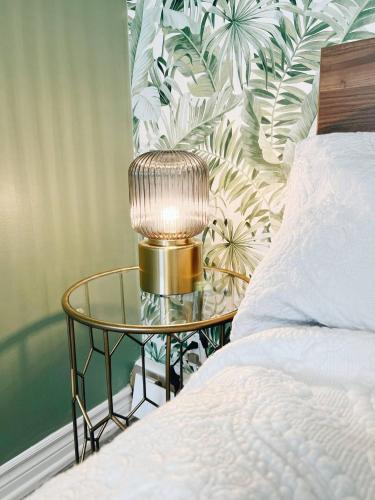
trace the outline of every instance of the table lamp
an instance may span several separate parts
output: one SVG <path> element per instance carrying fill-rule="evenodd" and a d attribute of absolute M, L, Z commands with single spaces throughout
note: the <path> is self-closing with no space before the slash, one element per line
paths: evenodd
<path fill-rule="evenodd" d="M 132 162 L 129 168 L 129 191 L 131 222 L 133 229 L 146 238 L 139 242 L 140 285 L 143 290 L 154 294 L 169 295 L 190 293 L 195 290 L 202 277 L 202 242 L 192 237 L 202 232 L 208 221 L 208 169 L 206 163 L 197 155 L 184 151 L 152 151 L 141 155 Z"/>

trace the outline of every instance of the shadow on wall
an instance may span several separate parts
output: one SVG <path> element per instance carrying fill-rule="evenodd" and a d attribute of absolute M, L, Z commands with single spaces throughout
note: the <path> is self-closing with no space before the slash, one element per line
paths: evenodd
<path fill-rule="evenodd" d="M 0 363 L 2 375 L 0 379 L 0 396 L 2 409 L 0 419 L 1 423 L 2 435 L 0 450 L 0 463 L 4 462 L 16 455 L 68 421 L 70 409 L 69 402 L 69 365 L 66 334 L 65 329 L 65 318 L 63 313 L 56 313 L 24 327 L 6 336 L 0 343 Z M 66 351 L 66 363 L 62 363 L 61 351 Z"/>
<path fill-rule="evenodd" d="M 61 312 L 45 317 L 10 334 L 0 342 L 0 364 L 1 368 L 0 387 L 1 412 L 0 419 L 1 436 L 0 443 L 0 465 L 70 421 L 71 416 L 69 360 L 65 315 Z M 95 352 L 87 372 L 87 398 L 89 407 L 93 407 L 105 399 L 105 370 L 102 357 Z M 134 359 L 139 355 L 138 349 L 131 342 L 119 346 L 118 353 L 114 359 L 113 374 L 114 391 L 117 392 L 127 384 Z M 89 347 L 87 327 L 76 324 L 78 366 L 83 366 Z M 94 331 L 96 345 L 101 346 L 101 331 Z"/>

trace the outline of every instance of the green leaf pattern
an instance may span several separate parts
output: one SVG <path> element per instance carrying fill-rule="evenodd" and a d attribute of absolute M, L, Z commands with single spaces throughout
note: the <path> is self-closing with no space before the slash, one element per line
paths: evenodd
<path fill-rule="evenodd" d="M 211 195 L 209 226 L 203 235 L 206 263 L 251 274 L 263 256 L 282 220 L 285 186 L 293 157 L 294 144 L 313 133 L 317 107 L 320 49 L 327 45 L 370 37 L 375 33 L 375 0 L 128 0 L 135 149 L 137 153 L 151 149 L 187 149 L 200 155 L 209 164 Z"/>
<path fill-rule="evenodd" d="M 251 274 L 266 251 L 282 220 L 285 186 L 293 158 L 294 145 L 313 132 L 317 108 L 320 49 L 325 46 L 375 36 L 375 0 L 127 0 L 128 6 L 134 125 L 134 141 L 136 153 L 152 149 L 185 149 L 197 153 L 208 163 L 210 171 L 210 222 L 203 234 L 206 263 Z M 164 356 L 158 351 L 157 358 Z"/>

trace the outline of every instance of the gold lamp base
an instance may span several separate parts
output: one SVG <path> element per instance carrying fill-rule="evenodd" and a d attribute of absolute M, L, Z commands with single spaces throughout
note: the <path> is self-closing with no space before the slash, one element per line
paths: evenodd
<path fill-rule="evenodd" d="M 147 292 L 162 295 L 170 295 L 191 293 L 195 290 L 198 282 L 202 280 L 203 271 L 202 262 L 202 245 L 201 241 L 195 239 L 173 240 L 159 240 L 147 239 L 139 242 L 139 252 L 140 284 L 142 289 Z"/>

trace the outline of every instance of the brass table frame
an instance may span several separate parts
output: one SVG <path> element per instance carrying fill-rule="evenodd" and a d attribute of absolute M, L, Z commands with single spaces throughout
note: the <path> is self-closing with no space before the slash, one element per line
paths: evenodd
<path fill-rule="evenodd" d="M 205 338 L 215 352 L 225 344 L 225 325 L 231 322 L 236 313 L 236 309 L 225 314 L 213 318 L 187 323 L 164 325 L 137 325 L 102 321 L 80 312 L 71 306 L 69 300 L 72 293 L 81 286 L 87 286 L 90 281 L 112 274 L 118 274 L 121 282 L 123 278 L 123 272 L 139 269 L 138 265 L 107 271 L 93 275 L 79 281 L 66 290 L 62 298 L 62 306 L 67 316 L 67 327 L 70 361 L 72 412 L 75 458 L 77 464 L 85 459 L 87 444 L 90 443 L 91 453 L 99 450 L 99 441 L 109 421 L 113 421 L 121 430 L 126 430 L 134 414 L 143 403 L 147 402 L 155 406 L 159 406 L 147 397 L 146 386 L 145 345 L 156 335 L 164 334 L 166 338 L 166 364 L 165 368 L 166 390 L 166 401 L 170 400 L 171 390 L 171 346 L 173 338 L 179 344 L 180 354 L 179 360 L 180 366 L 180 386 L 174 389 L 176 393 L 183 388 L 183 359 L 182 346 L 189 338 L 198 333 Z M 112 381 L 112 356 L 124 338 L 128 338 L 137 343 L 141 349 L 143 396 L 141 400 L 126 416 L 114 411 Z M 85 391 L 85 375 L 94 351 L 104 356 L 108 414 L 98 422 L 93 424 L 88 414 Z M 77 364 L 75 322 L 88 326 L 90 345 L 89 352 L 82 370 L 78 369 Z M 224 273 L 249 283 L 249 277 L 232 271 L 207 266 L 205 269 Z M 78 415 L 78 409 L 83 417 L 84 439 L 81 452 L 79 448 L 78 427 L 77 423 Z M 103 339 L 103 350 L 95 345 L 93 332 L 94 328 L 102 331 Z M 215 344 L 208 333 L 212 327 L 220 327 L 219 343 Z M 120 336 L 112 348 L 110 348 L 109 335 L 112 331 Z M 135 338 L 133 334 L 147 335 L 142 341 Z M 183 333 L 187 333 L 183 338 L 177 337 Z"/>

